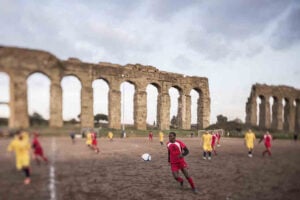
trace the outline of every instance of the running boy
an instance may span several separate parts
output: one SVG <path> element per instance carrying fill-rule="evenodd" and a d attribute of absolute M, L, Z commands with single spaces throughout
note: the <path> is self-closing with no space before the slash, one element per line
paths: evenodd
<path fill-rule="evenodd" d="M 152 142 L 153 140 L 153 133 L 154 132 L 150 131 L 148 137 L 149 137 L 149 141 Z"/>
<path fill-rule="evenodd" d="M 159 132 L 160 144 L 163 145 L 164 137 L 164 133 L 161 131 Z"/>
<path fill-rule="evenodd" d="M 93 150 L 97 153 L 101 152 L 100 151 L 97 145 L 97 137 L 95 131 L 92 131 L 91 134 L 92 142 L 92 146 Z"/>
<path fill-rule="evenodd" d="M 23 171 L 25 175 L 24 184 L 30 184 L 31 181 L 30 176 L 30 144 L 26 137 L 25 139 L 22 133 L 21 135 L 21 131 L 17 131 L 16 134 L 15 138 L 11 141 L 7 149 L 9 151 L 13 151 L 15 152 L 16 164 L 16 168 Z"/>
<path fill-rule="evenodd" d="M 248 157 L 252 158 L 253 154 L 252 156 L 252 152 L 254 147 L 254 142 L 256 138 L 254 133 L 253 133 L 251 129 L 249 129 L 248 132 L 245 133 L 245 139 L 244 137 L 246 146 L 248 149 Z"/>
<path fill-rule="evenodd" d="M 40 164 L 40 162 L 39 157 L 43 159 L 45 163 L 48 163 L 48 159 L 44 156 L 43 149 L 38 139 L 38 133 L 35 132 L 34 134 L 34 138 L 32 142 L 32 147 L 34 151 L 34 158 L 39 166 Z"/>
<path fill-rule="evenodd" d="M 264 135 L 260 140 L 259 143 L 263 140 L 264 140 L 264 144 L 266 148 L 266 150 L 264 151 L 263 152 L 262 154 L 264 157 L 265 153 L 268 153 L 269 156 L 271 156 L 271 143 L 273 139 L 271 134 L 267 131 Z"/>
<path fill-rule="evenodd" d="M 178 140 L 176 140 L 176 133 L 170 131 L 169 136 L 169 142 L 167 142 L 168 154 L 168 161 L 171 167 L 171 169 L 174 179 L 180 183 L 180 186 L 184 186 L 183 185 L 184 180 L 179 176 L 179 170 L 181 170 L 185 177 L 188 181 L 192 189 L 195 194 L 197 192 L 192 178 L 190 176 L 187 169 L 188 169 L 188 165 L 185 161 L 184 156 L 188 155 L 189 151 L 184 143 Z"/>
<path fill-rule="evenodd" d="M 208 160 L 211 160 L 212 143 L 212 136 L 213 135 L 209 134 L 209 132 L 205 132 L 202 136 L 203 153 L 203 159 L 206 160 L 206 157 L 208 153 Z"/>

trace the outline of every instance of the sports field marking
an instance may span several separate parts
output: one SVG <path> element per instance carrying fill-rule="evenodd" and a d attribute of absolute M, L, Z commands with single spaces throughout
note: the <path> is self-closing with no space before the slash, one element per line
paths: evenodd
<path fill-rule="evenodd" d="M 51 163 L 49 169 L 49 186 L 50 196 L 50 200 L 56 200 L 56 194 L 55 177 L 55 165 L 54 167 L 55 161 L 56 146 L 56 142 L 55 138 L 52 138 L 52 150 Z"/>

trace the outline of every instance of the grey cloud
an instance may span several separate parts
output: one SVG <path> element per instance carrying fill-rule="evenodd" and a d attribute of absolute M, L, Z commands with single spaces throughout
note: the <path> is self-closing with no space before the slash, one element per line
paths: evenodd
<path fill-rule="evenodd" d="M 205 57 L 206 59 L 215 60 L 228 56 L 230 49 L 229 44 L 224 40 L 220 37 L 212 35 L 209 34 L 204 31 L 193 30 L 189 30 L 187 33 L 187 44 L 194 50 Z"/>
<path fill-rule="evenodd" d="M 192 62 L 184 55 L 179 55 L 175 57 L 172 61 L 172 66 L 170 67 L 174 67 L 178 69 L 179 69 L 183 70 L 181 69 L 187 70 L 188 73 L 188 70 L 193 68 L 195 66 L 192 66 Z"/>
<path fill-rule="evenodd" d="M 148 2 L 150 2 L 150 3 L 148 7 L 148 12 L 147 10 L 148 15 L 152 16 L 156 19 L 160 21 L 167 21 L 175 14 L 177 14 L 183 10 L 194 5 L 198 2 L 199 3 L 201 3 L 201 1 L 191 0 L 163 0 L 165 1 L 157 0 L 153 0 Z"/>
<path fill-rule="evenodd" d="M 300 42 L 300 3 L 299 6 L 296 8 L 291 9 L 290 13 L 288 14 L 286 18 L 279 22 L 277 27 L 274 31 L 271 38 L 271 42 L 272 42 L 271 46 L 276 49 L 284 49 L 294 45 Z"/>
<path fill-rule="evenodd" d="M 260 40 L 256 41 L 253 38 L 263 37 L 263 34 L 274 20 L 288 9 L 291 5 L 295 5 L 293 0 L 284 1 L 278 0 L 271 1 L 269 0 L 249 0 L 243 1 L 233 0 L 229 0 L 222 3 L 218 1 L 208 1 L 197 4 L 195 17 L 190 29 L 186 31 L 186 44 L 200 55 L 204 56 L 205 59 L 216 61 L 225 58 L 229 58 L 234 59 L 241 56 L 252 57 L 262 52 L 264 48 L 264 44 Z M 298 30 L 300 20 L 291 20 L 288 24 L 292 23 L 294 28 Z M 298 18 L 295 15 L 294 18 Z"/>
<path fill-rule="evenodd" d="M 213 34 L 220 33 L 228 39 L 236 40 L 239 39 L 241 40 L 246 39 L 250 36 L 261 33 L 270 22 L 277 16 L 285 10 L 289 5 L 290 0 L 285 1 L 279 0 L 246 0 L 242 1 L 238 0 L 228 0 L 221 3 L 218 1 L 209 1 L 204 5 L 199 6 L 198 20 L 199 20 L 198 26 L 200 26 L 205 29 L 209 33 Z"/>

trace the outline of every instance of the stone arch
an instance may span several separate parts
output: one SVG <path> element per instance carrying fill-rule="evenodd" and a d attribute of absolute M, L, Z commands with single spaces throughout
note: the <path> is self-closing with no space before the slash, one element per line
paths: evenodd
<path fill-rule="evenodd" d="M 254 84 L 252 88 L 250 95 L 246 104 L 246 123 L 248 124 L 255 125 L 256 119 L 255 113 L 257 108 L 255 100 L 257 96 L 261 95 L 266 98 L 265 105 L 260 105 L 263 110 L 264 120 L 261 121 L 260 128 L 270 128 L 278 130 L 284 130 L 287 132 L 293 132 L 296 126 L 298 113 L 297 108 L 297 103 L 295 103 L 295 100 L 300 98 L 300 91 L 292 87 L 280 85 L 281 86 L 271 86 L 264 84 Z M 274 101 L 270 110 L 270 103 L 269 99 L 271 96 Z M 272 111 L 272 117 L 270 116 Z M 269 119 L 272 118 L 272 120 Z"/>
<path fill-rule="evenodd" d="M 158 101 L 159 113 L 158 124 L 160 129 L 169 129 L 169 115 L 170 99 L 167 88 L 171 85 L 175 85 L 183 89 L 181 94 L 182 102 L 182 109 L 188 107 L 184 101 L 187 97 L 186 88 L 195 87 L 200 87 L 204 92 L 205 99 L 203 104 L 204 116 L 201 122 L 204 128 L 209 125 L 210 109 L 209 87 L 207 78 L 203 77 L 187 76 L 180 74 L 161 71 L 152 66 L 147 66 L 139 64 L 130 64 L 122 65 L 105 62 L 95 63 L 85 63 L 75 58 L 71 58 L 67 60 L 60 60 L 50 53 L 43 51 L 2 46 L 0 49 L 0 71 L 6 71 L 10 73 L 11 77 L 10 85 L 11 89 L 10 102 L 11 114 L 9 127 L 14 128 L 28 128 L 29 125 L 27 112 L 26 81 L 27 74 L 40 71 L 48 75 L 51 81 L 50 96 L 50 127 L 61 127 L 63 124 L 62 114 L 63 116 L 63 101 L 61 83 L 64 77 L 71 75 L 75 76 L 81 84 L 81 127 L 94 127 L 93 112 L 93 96 L 92 83 L 95 77 L 104 76 L 109 82 L 109 127 L 118 129 L 120 127 L 120 105 L 121 99 L 120 84 L 123 80 L 136 83 L 135 87 L 134 102 L 134 121 L 136 129 L 146 129 L 146 114 L 145 114 L 147 94 L 145 90 L 148 83 L 153 82 L 160 86 Z M 181 116 L 184 130 L 187 123 L 186 116 Z M 180 114 L 187 115 L 184 111 Z"/>
<path fill-rule="evenodd" d="M 38 121 L 32 118 L 31 117 L 29 121 L 31 126 L 34 125 L 48 125 L 49 123 L 48 124 L 50 117 L 50 90 L 51 80 L 47 74 L 42 72 L 43 71 L 35 71 L 33 72 L 28 74 L 27 79 L 27 99 L 28 105 L 27 109 L 28 113 L 28 116 L 34 116 L 32 115 L 40 116 L 43 118 L 39 120 Z"/>

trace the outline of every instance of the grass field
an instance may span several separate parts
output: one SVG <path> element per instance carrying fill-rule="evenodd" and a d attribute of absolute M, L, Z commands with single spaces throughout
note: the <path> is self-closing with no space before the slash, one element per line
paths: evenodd
<path fill-rule="evenodd" d="M 0 138 L 0 199 L 27 200 L 55 199 L 59 200 L 70 199 L 74 200 L 93 199 L 212 199 L 240 200 L 247 199 L 288 199 L 295 200 L 300 198 L 300 144 L 290 140 L 275 140 L 272 149 L 273 153 L 272 157 L 262 157 L 261 153 L 264 149 L 263 144 L 256 144 L 253 158 L 248 158 L 246 149 L 241 138 L 221 138 L 221 147 L 217 147 L 218 155 L 213 157 L 211 161 L 202 160 L 202 151 L 199 137 L 190 138 L 183 136 L 178 137 L 188 146 L 190 153 L 186 158 L 190 172 L 199 191 L 199 194 L 193 194 L 186 180 L 182 190 L 172 177 L 167 160 L 167 150 L 165 145 L 161 146 L 156 136 L 153 142 L 149 142 L 147 137 L 130 137 L 126 139 L 115 138 L 114 142 L 109 142 L 107 138 L 101 136 L 98 141 L 101 152 L 97 154 L 87 147 L 84 139 L 76 139 L 76 143 L 72 144 L 69 137 L 61 136 L 51 136 L 47 137 L 41 136 L 40 140 L 50 161 L 49 165 L 43 164 L 38 166 L 35 162 L 31 161 L 32 183 L 28 186 L 23 185 L 23 174 L 15 170 L 14 155 L 5 151 L 10 138 Z M 143 161 L 140 156 L 146 152 L 152 155 L 152 161 L 148 162 Z"/>

